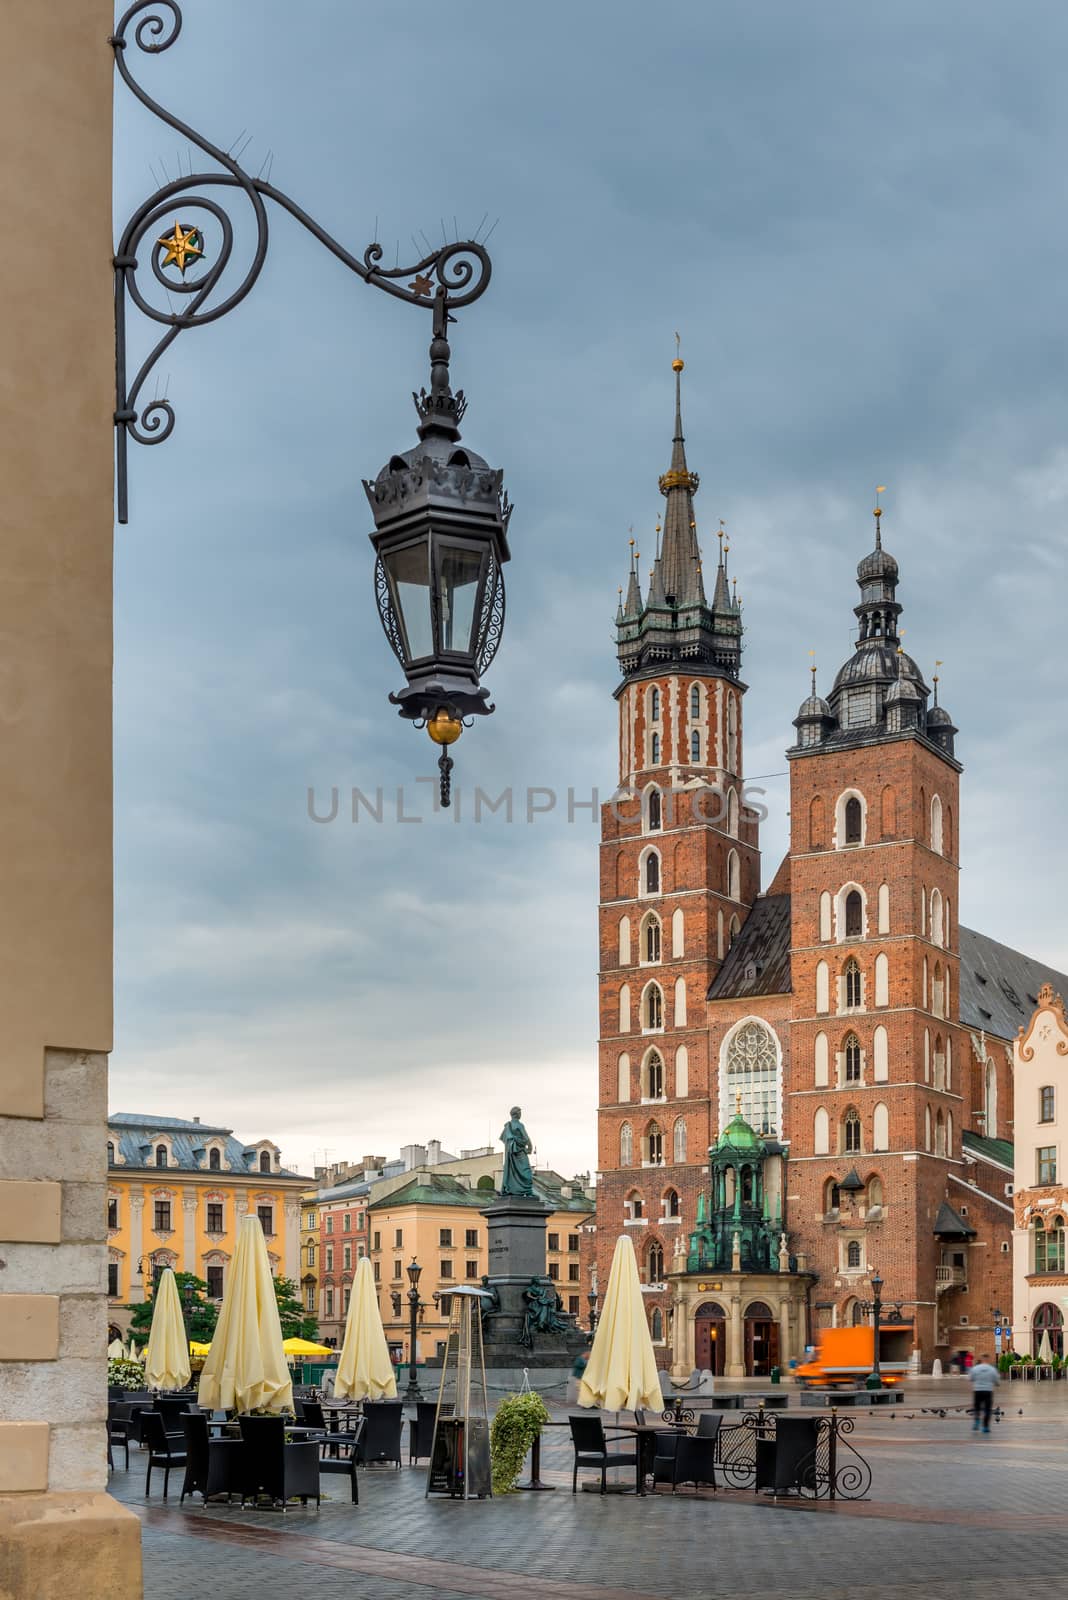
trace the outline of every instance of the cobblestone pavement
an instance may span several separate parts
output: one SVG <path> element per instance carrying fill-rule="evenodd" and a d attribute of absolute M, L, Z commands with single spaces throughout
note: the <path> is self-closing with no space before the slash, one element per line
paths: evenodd
<path fill-rule="evenodd" d="M 112 1474 L 111 1491 L 142 1517 L 146 1600 L 273 1600 L 302 1593 L 324 1600 L 641 1600 L 862 1600 L 1003 1600 L 1009 1586 L 1014 1600 L 1063 1600 L 1068 1594 L 1068 1384 L 1003 1386 L 999 1398 L 1006 1414 L 989 1437 L 972 1434 L 970 1419 L 956 1411 L 939 1418 L 923 1408 L 967 1403 L 962 1383 L 950 1380 L 914 1382 L 904 1405 L 889 1412 L 859 1413 L 854 1440 L 874 1470 L 870 1499 L 858 1503 L 769 1502 L 750 1493 L 571 1496 L 571 1449 L 566 1428 L 547 1431 L 541 1477 L 557 1490 L 467 1504 L 424 1497 L 425 1469 L 372 1468 L 360 1474 L 361 1506 L 351 1507 L 344 1478 L 325 1477 L 323 1508 L 274 1512 L 176 1502 L 181 1483 L 164 1505 L 159 1475 L 145 1500 L 143 1458 L 135 1447 L 128 1473 L 120 1467 Z"/>

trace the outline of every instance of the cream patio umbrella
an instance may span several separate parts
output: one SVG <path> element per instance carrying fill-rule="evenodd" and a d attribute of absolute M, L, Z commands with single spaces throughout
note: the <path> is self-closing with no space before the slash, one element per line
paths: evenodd
<path fill-rule="evenodd" d="M 358 1400 L 369 1397 L 374 1400 L 395 1398 L 397 1392 L 396 1381 L 381 1320 L 371 1261 L 364 1255 L 358 1261 L 334 1386 L 334 1398 Z"/>
<path fill-rule="evenodd" d="M 182 1389 L 189 1381 L 191 1374 L 188 1345 L 175 1277 L 172 1269 L 166 1268 L 161 1274 L 153 1297 L 153 1313 L 145 1361 L 145 1380 L 148 1387 L 154 1390 Z"/>
<path fill-rule="evenodd" d="M 1044 1328 L 1035 1360 L 1038 1364 L 1051 1365 L 1053 1358 L 1053 1353 L 1050 1339 L 1049 1328 Z"/>
<path fill-rule="evenodd" d="M 621 1235 L 616 1244 L 608 1282 L 590 1356 L 578 1389 L 578 1405 L 615 1411 L 662 1407 L 662 1392 L 643 1302 L 637 1264 L 631 1238 Z"/>
<path fill-rule="evenodd" d="M 283 1348 L 282 1335 L 274 1285 L 261 1224 L 256 1216 L 246 1216 L 241 1225 L 223 1303 L 199 1383 L 198 1396 L 201 1406 L 230 1410 L 280 1412 L 293 1409 L 292 1383 Z"/>

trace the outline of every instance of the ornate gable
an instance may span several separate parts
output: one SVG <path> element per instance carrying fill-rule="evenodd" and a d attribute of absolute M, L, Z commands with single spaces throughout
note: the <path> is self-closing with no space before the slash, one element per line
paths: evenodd
<path fill-rule="evenodd" d="M 1038 1004 L 1028 1024 L 1019 1029 L 1017 1044 L 1020 1059 L 1028 1062 L 1034 1059 L 1036 1048 L 1055 1038 L 1058 1031 L 1060 1035 L 1055 1044 L 1055 1054 L 1068 1057 L 1068 1023 L 1062 998 L 1053 991 L 1051 984 L 1045 983 L 1038 992 Z"/>

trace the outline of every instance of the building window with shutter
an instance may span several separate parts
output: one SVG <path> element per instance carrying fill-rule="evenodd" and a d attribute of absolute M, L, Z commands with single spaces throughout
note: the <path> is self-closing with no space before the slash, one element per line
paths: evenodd
<path fill-rule="evenodd" d="M 154 1205 L 154 1230 L 158 1233 L 171 1232 L 171 1204 L 169 1200 L 155 1200 Z"/>
<path fill-rule="evenodd" d="M 206 1267 L 207 1297 L 213 1300 L 222 1300 L 224 1292 L 224 1269 L 222 1265 L 213 1264 Z"/>

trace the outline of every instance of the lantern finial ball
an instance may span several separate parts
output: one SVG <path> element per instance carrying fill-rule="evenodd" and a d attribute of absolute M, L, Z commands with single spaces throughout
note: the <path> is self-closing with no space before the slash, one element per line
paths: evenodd
<path fill-rule="evenodd" d="M 442 706 L 427 722 L 427 730 L 432 741 L 440 745 L 450 745 L 458 740 L 463 730 L 462 721 L 454 716 Z"/>

